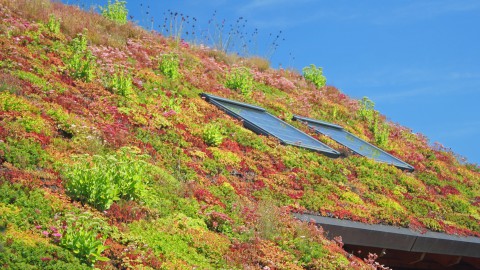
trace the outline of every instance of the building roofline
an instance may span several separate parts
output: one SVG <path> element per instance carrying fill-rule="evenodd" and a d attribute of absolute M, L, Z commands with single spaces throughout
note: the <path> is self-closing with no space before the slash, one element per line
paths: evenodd
<path fill-rule="evenodd" d="M 422 233 L 405 228 L 378 224 L 368 224 L 352 221 L 326 217 L 316 215 L 295 213 L 294 215 L 297 219 L 308 222 L 313 222 L 322 227 L 327 233 L 329 238 L 336 236 L 342 236 L 342 240 L 344 244 L 358 245 L 406 251 L 415 252 L 422 252 L 429 253 L 480 258 L 480 238 L 471 236 L 460 236 L 443 233 L 429 231 Z"/>

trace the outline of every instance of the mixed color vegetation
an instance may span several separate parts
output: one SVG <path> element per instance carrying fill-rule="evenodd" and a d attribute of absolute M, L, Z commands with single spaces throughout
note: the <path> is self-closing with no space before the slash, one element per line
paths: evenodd
<path fill-rule="evenodd" d="M 460 235 L 480 236 L 480 167 L 460 162 L 453 153 L 439 145 L 431 146 L 427 138 L 389 121 L 376 110 L 372 101 L 351 99 L 333 86 L 328 86 L 320 68 L 306 67 L 303 75 L 291 70 L 273 70 L 256 58 L 242 58 L 147 31 L 125 20 L 126 12 L 123 1 L 110 2 L 100 14 L 45 0 L 0 0 L 0 265 L 4 269 L 87 269 L 93 266 L 102 269 L 249 269 L 372 269 L 374 259 L 362 260 L 345 252 L 340 241 L 327 241 L 321 228 L 296 221 L 289 213 L 308 212 L 342 219 L 407 227 L 419 231 L 431 230 Z M 275 139 L 256 135 L 200 97 L 203 92 L 255 104 L 344 153 L 344 158 L 332 159 L 304 149 L 280 145 Z M 293 114 L 319 119 L 338 124 L 363 139 L 379 146 L 415 167 L 415 172 L 411 173 L 352 154 L 330 139 L 317 134 L 300 123 L 291 120 Z"/>

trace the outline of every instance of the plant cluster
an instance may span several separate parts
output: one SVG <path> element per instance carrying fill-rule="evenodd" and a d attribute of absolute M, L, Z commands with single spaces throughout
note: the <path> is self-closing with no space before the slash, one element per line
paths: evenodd
<path fill-rule="evenodd" d="M 133 83 L 130 74 L 126 73 L 125 74 L 123 70 L 115 72 L 115 73 L 109 77 L 108 88 L 112 90 L 111 91 L 120 95 L 124 97 L 128 97 L 134 93 L 133 88 Z"/>
<path fill-rule="evenodd" d="M 374 110 L 375 103 L 367 97 L 363 97 L 360 103 L 360 107 L 358 111 L 359 116 L 363 120 L 368 124 L 370 130 L 373 134 L 376 144 L 382 147 L 388 147 L 388 142 L 390 131 L 390 129 L 388 125 L 380 121 L 378 112 Z"/>
<path fill-rule="evenodd" d="M 310 64 L 312 65 L 305 67 L 302 69 L 304 78 L 308 81 L 311 82 L 318 88 L 324 87 L 326 83 L 326 79 L 324 75 L 323 76 L 323 71 L 321 67 L 317 68 L 314 64 Z"/>
<path fill-rule="evenodd" d="M 224 138 L 221 127 L 217 124 L 213 123 L 206 126 L 205 127 L 202 136 L 206 144 L 210 146 L 219 146 L 222 142 Z"/>
<path fill-rule="evenodd" d="M 41 78 L 34 74 L 33 73 L 19 70 L 13 73 L 18 77 L 18 78 L 29 82 L 45 91 L 47 91 L 51 90 L 51 88 L 48 82 L 42 78 Z"/>
<path fill-rule="evenodd" d="M 323 77 L 323 69 L 320 67 L 317 68 L 313 63 L 309 67 L 305 67 L 302 69 L 303 73 L 303 77 L 308 81 L 312 83 L 318 88 L 324 87 L 327 82 L 327 77 L 326 79 L 324 75 Z"/>
<path fill-rule="evenodd" d="M 86 82 L 89 82 L 93 80 L 95 76 L 95 67 L 96 65 L 95 58 L 87 47 L 88 40 L 87 42 L 86 32 L 82 33 L 84 34 L 80 34 L 72 40 L 69 46 L 70 56 L 65 59 L 66 66 L 71 76 L 75 79 L 80 79 Z"/>
<path fill-rule="evenodd" d="M 271 58 L 281 44 L 285 39 L 281 30 L 277 34 L 269 33 L 267 40 L 266 47 L 262 53 L 260 50 L 260 45 L 258 41 L 260 35 L 259 28 L 252 29 L 248 27 L 248 21 L 244 16 L 239 17 L 230 23 L 227 19 L 218 18 L 216 10 L 206 23 L 200 21 L 195 17 L 177 11 L 169 10 L 163 13 L 163 20 L 158 26 L 159 32 L 172 38 L 176 44 L 181 44 L 184 46 L 189 46 L 183 41 L 186 40 L 194 44 L 209 45 L 217 51 L 226 54 L 248 56 L 263 55 L 263 61 Z M 149 21 L 142 23 L 149 26 L 151 30 L 155 29 L 154 24 L 155 19 L 151 14 L 150 8 L 148 5 L 145 14 Z M 205 25 L 199 27 L 198 23 L 204 23 Z"/>
<path fill-rule="evenodd" d="M 240 91 L 240 93 L 246 96 L 250 95 L 253 89 L 254 81 L 253 76 L 250 71 L 250 70 L 244 67 L 238 67 L 230 71 L 226 76 L 225 86 L 230 89 Z"/>
<path fill-rule="evenodd" d="M 177 44 L 182 41 L 182 36 L 184 35 L 194 40 L 196 35 L 198 34 L 195 28 L 196 27 L 195 22 L 198 20 L 194 17 L 191 17 L 178 12 L 173 11 L 169 10 L 163 13 L 164 17 L 163 25 L 160 28 L 160 32 L 171 37 L 173 37 Z M 185 32 L 184 28 L 188 25 L 192 28 Z M 151 16 L 152 24 L 154 19 Z M 150 14 L 150 10 L 145 13 Z M 152 29 L 153 31 L 153 24 Z"/>
<path fill-rule="evenodd" d="M 23 169 L 35 169 L 41 166 L 46 162 L 48 158 L 48 154 L 42 149 L 41 145 L 37 141 L 27 138 L 23 139 L 17 138 L 7 137 L 5 141 L 0 141 L 0 153 L 3 159 L 7 162 L 18 168 Z"/>
<path fill-rule="evenodd" d="M 179 60 L 178 55 L 174 53 L 169 53 L 171 54 L 163 54 L 160 61 L 159 66 L 160 71 L 166 76 L 171 79 L 175 80 L 179 78 L 181 74 L 180 75 L 179 68 Z"/>
<path fill-rule="evenodd" d="M 125 147 L 112 154 L 90 156 L 86 155 L 76 157 L 76 162 L 72 165 L 66 168 L 64 174 L 67 181 L 65 185 L 66 191 L 73 199 L 90 204 L 100 210 L 107 210 L 116 201 L 121 199 L 130 200 L 141 199 L 146 191 L 146 185 L 151 178 L 149 171 L 149 164 L 146 162 L 147 156 L 141 155 L 137 149 Z"/>
<path fill-rule="evenodd" d="M 49 19 L 46 25 L 49 31 L 54 34 L 58 34 L 60 33 L 61 21 L 61 20 L 56 18 L 55 15 L 51 14 L 49 17 Z"/>
<path fill-rule="evenodd" d="M 37 226 L 37 229 L 42 230 L 43 235 L 50 238 L 59 245 L 73 252 L 80 261 L 92 267 L 97 261 L 109 261 L 107 257 L 102 256 L 102 254 L 108 247 L 104 245 L 104 243 L 106 236 L 98 237 L 99 233 L 105 234 L 107 226 L 101 219 L 92 216 L 92 214 L 86 212 L 81 214 L 67 213 L 64 219 L 58 221 L 58 226 L 51 226 L 47 229 L 45 229 L 41 226 Z"/>
<path fill-rule="evenodd" d="M 102 16 L 119 24 L 122 25 L 127 23 L 128 10 L 126 7 L 126 1 L 115 0 L 113 3 L 109 0 L 107 6 L 105 7 L 100 7 L 100 9 Z"/>
<path fill-rule="evenodd" d="M 479 236 L 480 174 L 477 166 L 460 163 L 451 151 L 440 146 L 430 146 L 426 138 L 406 128 L 388 122 L 374 110 L 373 102 L 358 103 L 332 86 L 323 86 L 320 93 L 297 72 L 269 69 L 265 65 L 204 48 L 190 48 L 157 34 L 132 30 L 132 23 L 121 26 L 97 14 L 45 0 L 0 1 L 0 62 L 0 226 L 4 228 L 0 267 L 18 269 L 83 269 L 93 267 L 103 269 L 186 269 L 262 268 L 279 269 L 368 269 L 368 262 L 344 252 L 341 239 L 327 240 L 319 227 L 294 220 L 290 211 L 308 211 L 328 216 L 368 223 L 382 223 L 424 230 L 435 230 L 453 234 Z M 288 121 L 295 114 L 338 123 L 361 138 L 375 142 L 383 127 L 388 125 L 388 151 L 416 167 L 412 174 L 355 154 L 335 160 L 305 149 L 283 146 L 274 138 L 259 136 L 199 97 L 203 91 L 227 98 L 251 102 Z M 99 64 L 94 65 L 93 74 L 103 78 L 86 83 L 82 77 L 74 78 L 68 62 L 74 51 L 74 47 L 92 52 Z M 225 88 L 225 79 L 235 68 L 245 68 L 253 77 L 252 84 L 255 88 L 248 97 Z M 175 68 L 183 78 L 165 75 L 153 61 L 166 54 L 176 54 L 182 63 Z M 45 27 L 50 13 L 62 22 L 60 33 L 54 35 Z M 88 27 L 88 41 L 76 35 Z M 298 122 L 289 123 L 308 133 L 308 129 Z M 131 88 L 135 95 L 126 95 Z"/>
<path fill-rule="evenodd" d="M 375 113 L 374 106 L 375 108 L 375 103 L 367 97 L 363 97 L 361 101 L 360 102 L 360 106 L 358 112 L 359 115 L 361 119 L 369 123 L 374 123 Z"/>

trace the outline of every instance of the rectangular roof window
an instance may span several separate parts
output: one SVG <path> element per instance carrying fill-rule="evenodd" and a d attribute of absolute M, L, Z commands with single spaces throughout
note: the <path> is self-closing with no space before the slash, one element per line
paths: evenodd
<path fill-rule="evenodd" d="M 414 167 L 395 157 L 381 149 L 369 143 L 346 131 L 340 126 L 333 124 L 309 118 L 297 116 L 294 116 L 293 119 L 305 122 L 319 133 L 327 136 L 339 143 L 350 149 L 354 152 L 360 155 L 371 158 L 377 161 L 393 165 L 398 168 L 410 171 L 414 171 Z"/>
<path fill-rule="evenodd" d="M 272 136 L 280 140 L 281 143 L 309 149 L 316 151 L 331 157 L 338 157 L 340 153 L 305 133 L 297 129 L 291 125 L 281 120 L 267 112 L 266 110 L 260 107 L 227 99 L 204 93 L 201 96 L 233 117 L 243 121 L 244 126 L 258 134 L 269 136 Z"/>

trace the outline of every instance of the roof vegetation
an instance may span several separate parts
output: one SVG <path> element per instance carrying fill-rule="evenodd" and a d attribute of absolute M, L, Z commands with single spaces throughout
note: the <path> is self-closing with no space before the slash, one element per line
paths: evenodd
<path fill-rule="evenodd" d="M 431 146 L 427 138 L 388 120 L 375 109 L 372 101 L 352 99 L 333 86 L 326 85 L 320 68 L 303 74 L 292 70 L 270 68 L 266 59 L 234 57 L 222 51 L 187 43 L 145 30 L 116 16 L 114 12 L 127 12 L 121 1 L 109 2 L 101 14 L 46 0 L 0 0 L 0 269 L 87 269 L 93 266 L 102 269 L 126 269 L 143 267 L 147 269 L 242 269 L 246 268 L 281 269 L 371 269 L 372 260 L 363 260 L 346 253 L 339 242 L 326 239 L 321 228 L 295 220 L 291 212 L 303 212 L 372 224 L 388 224 L 420 231 L 427 230 L 480 237 L 480 169 L 477 165 L 460 162 L 456 155 L 440 145 Z M 275 138 L 256 135 L 234 119 L 200 97 L 203 92 L 256 105 L 342 153 L 344 157 L 333 159 L 309 150 L 280 144 Z M 416 167 L 412 174 L 352 153 L 341 145 L 291 118 L 294 114 L 338 124 L 347 131 Z"/>

